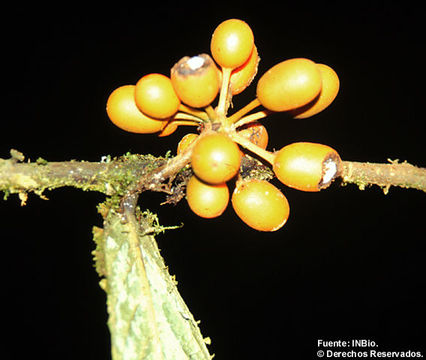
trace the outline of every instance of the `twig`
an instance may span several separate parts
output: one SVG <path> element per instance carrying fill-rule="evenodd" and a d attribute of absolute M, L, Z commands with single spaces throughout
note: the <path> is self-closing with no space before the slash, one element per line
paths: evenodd
<path fill-rule="evenodd" d="M 205 136 L 211 133 L 211 129 L 208 125 L 200 134 L 195 141 L 192 142 L 185 150 L 185 151 L 170 159 L 161 166 L 147 173 L 131 186 L 130 186 L 128 191 L 122 198 L 120 207 L 123 212 L 125 202 L 127 202 L 129 197 L 133 199 L 137 199 L 137 196 L 142 192 L 147 190 L 151 191 L 164 192 L 171 194 L 171 189 L 172 182 L 176 176 L 186 165 L 190 163 L 193 148 L 198 141 Z M 167 180 L 169 180 L 167 185 L 163 183 Z"/>
<path fill-rule="evenodd" d="M 190 153 L 186 152 L 179 156 L 168 159 L 161 157 L 134 155 L 128 155 L 115 159 L 98 162 L 71 161 L 59 162 L 50 162 L 39 160 L 33 163 L 22 163 L 23 156 L 13 156 L 9 159 L 0 159 L 0 190 L 6 194 L 18 193 L 24 205 L 26 198 L 26 193 L 33 192 L 43 197 L 43 191 L 67 186 L 119 196 L 138 194 L 145 190 L 166 192 L 170 194 L 172 181 L 182 168 L 189 163 Z M 355 183 L 361 190 L 370 185 L 377 185 L 383 188 L 386 193 L 391 186 L 416 189 L 426 192 L 426 169 L 417 167 L 407 163 L 392 162 L 388 164 L 365 163 L 348 161 L 343 161 L 341 175 L 344 184 Z"/>
<path fill-rule="evenodd" d="M 133 155 L 125 155 L 119 158 L 112 160 L 108 158 L 100 162 L 69 161 L 61 162 L 49 162 L 40 159 L 32 163 L 22 163 L 23 156 L 18 159 L 14 156 L 9 159 L 0 159 L 0 192 L 4 190 L 5 194 L 33 192 L 41 196 L 44 191 L 67 186 L 93 191 L 97 191 L 107 195 L 124 194 L 128 186 L 140 179 L 143 175 L 164 164 L 167 160 L 161 157 Z"/>
<path fill-rule="evenodd" d="M 373 185 L 377 185 L 383 188 L 385 195 L 391 186 L 395 186 L 420 190 L 426 193 L 426 169 L 417 167 L 406 162 L 400 163 L 396 161 L 392 161 L 388 164 L 367 163 L 347 161 L 343 161 L 341 177 L 344 183 L 355 183 L 362 191 L 366 186 Z"/>

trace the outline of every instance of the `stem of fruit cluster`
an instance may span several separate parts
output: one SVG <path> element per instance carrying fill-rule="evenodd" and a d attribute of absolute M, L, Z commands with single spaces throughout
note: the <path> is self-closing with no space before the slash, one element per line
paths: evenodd
<path fill-rule="evenodd" d="M 273 165 L 275 157 L 275 154 L 264 149 L 258 146 L 250 141 L 246 138 L 242 136 L 235 132 L 232 132 L 230 135 L 233 140 L 240 145 L 251 152 L 255 154 L 261 158 L 265 160 L 272 165 Z"/>
<path fill-rule="evenodd" d="M 200 119 L 189 114 L 179 113 L 177 114 L 176 114 L 174 118 L 168 121 L 167 123 L 163 128 L 158 135 L 160 137 L 168 136 L 174 132 L 177 128 L 179 126 L 199 126 L 202 122 L 203 124 L 203 120 Z"/>
<path fill-rule="evenodd" d="M 195 117 L 204 121 L 208 121 L 209 119 L 209 118 L 206 112 L 188 106 L 182 103 L 179 106 L 179 111 L 182 111 L 180 112 L 185 113 L 193 115 Z"/>
<path fill-rule="evenodd" d="M 262 110 L 253 114 L 248 115 L 244 117 L 243 117 L 236 122 L 234 123 L 234 127 L 237 128 L 263 118 L 269 115 L 271 113 L 270 112 L 266 110 Z"/>
<path fill-rule="evenodd" d="M 192 125 L 196 126 L 204 122 L 203 120 L 196 116 L 189 114 L 183 113 L 180 113 L 176 114 L 172 121 L 174 124 L 179 125 Z"/>
<path fill-rule="evenodd" d="M 260 101 L 256 98 L 253 100 L 238 111 L 229 117 L 228 118 L 228 122 L 231 124 L 236 122 L 240 119 L 246 114 L 257 107 L 261 105 Z"/>
<path fill-rule="evenodd" d="M 224 118 L 226 114 L 228 101 L 229 88 L 230 78 L 232 70 L 231 68 L 222 68 L 222 83 L 220 91 L 218 107 L 217 108 L 217 113 L 220 117 Z"/>
<path fill-rule="evenodd" d="M 216 112 L 215 111 L 211 105 L 208 106 L 204 108 L 210 120 L 215 120 L 217 116 Z"/>

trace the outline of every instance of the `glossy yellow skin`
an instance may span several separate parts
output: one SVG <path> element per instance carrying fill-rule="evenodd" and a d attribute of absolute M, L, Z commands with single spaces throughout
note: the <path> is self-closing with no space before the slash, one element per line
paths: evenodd
<path fill-rule="evenodd" d="M 316 192 L 329 185 L 329 183 L 324 186 L 321 184 L 324 173 L 323 165 L 324 161 L 330 158 L 335 159 L 337 168 L 340 166 L 340 158 L 336 150 L 326 145 L 307 142 L 299 142 L 290 144 L 284 147 L 275 154 L 275 158 L 273 166 L 273 170 L 278 179 L 284 184 L 288 186 L 299 190 L 311 192 Z"/>
<path fill-rule="evenodd" d="M 174 133 L 177 129 L 178 128 L 178 124 L 174 121 L 171 121 L 174 119 L 169 119 L 168 121 L 164 121 L 165 124 L 161 131 L 158 135 L 160 137 L 164 137 L 169 136 Z"/>
<path fill-rule="evenodd" d="M 234 69 L 231 74 L 230 81 L 230 87 L 232 95 L 236 95 L 240 93 L 246 89 L 250 84 L 257 73 L 258 65 L 260 59 L 258 55 L 257 47 L 254 44 L 252 52 L 250 56 L 244 64 Z"/>
<path fill-rule="evenodd" d="M 238 134 L 243 136 L 249 140 L 249 141 L 265 150 L 269 140 L 269 136 L 266 128 L 261 124 L 257 122 L 252 122 L 242 127 L 242 129 L 238 131 Z"/>
<path fill-rule="evenodd" d="M 229 190 L 226 183 L 213 185 L 204 183 L 195 176 L 192 176 L 187 184 L 187 194 L 186 196 L 188 204 L 192 211 L 199 216 L 205 218 L 214 218 L 220 216 L 225 210 L 229 201 Z"/>
<path fill-rule="evenodd" d="M 219 24 L 212 35 L 211 44 L 211 52 L 214 59 L 219 65 L 225 68 L 234 69 L 244 64 L 251 55 L 254 44 L 254 38 L 253 33 L 249 25 L 243 21 L 238 19 L 230 19 Z"/>
<path fill-rule="evenodd" d="M 192 58 L 184 57 L 171 69 L 171 80 L 174 88 L 178 96 L 182 102 L 192 107 L 198 108 L 208 106 L 216 97 L 219 92 L 221 82 L 219 70 L 213 60 L 207 54 L 202 54 Z M 196 67 L 190 64 L 197 64 L 197 60 L 203 64 Z"/>
<path fill-rule="evenodd" d="M 182 153 L 188 146 L 192 144 L 199 135 L 194 133 L 188 133 L 182 138 L 178 144 L 177 151 L 177 153 L 178 155 Z"/>
<path fill-rule="evenodd" d="M 286 198 L 278 188 L 264 180 L 254 180 L 243 181 L 237 184 L 232 196 L 232 205 L 236 213 L 244 223 L 256 230 L 269 232 L 278 230 L 285 224 L 289 216 L 289 204 Z"/>
<path fill-rule="evenodd" d="M 135 89 L 135 101 L 138 108 L 145 114 L 153 118 L 162 119 L 166 119 L 172 117 L 178 110 L 180 104 L 180 100 L 174 90 L 171 79 L 161 74 L 154 73 L 143 76 L 137 83 Z"/>
<path fill-rule="evenodd" d="M 220 133 L 214 133 L 205 136 L 201 139 L 199 139 L 193 149 L 193 153 L 191 159 L 192 168 L 195 174 L 202 180 L 211 184 L 216 184 L 223 183 L 231 179 L 238 173 L 240 167 L 241 157 L 239 148 L 227 135 Z"/>
<path fill-rule="evenodd" d="M 309 59 L 301 58 L 294 58 L 282 62 L 274 66 L 265 73 L 259 80 L 257 86 L 257 98 L 264 107 L 272 111 L 285 111 L 292 110 L 307 104 L 320 94 L 322 83 L 321 72 L 315 63 Z"/>
<path fill-rule="evenodd" d="M 322 88 L 320 94 L 312 102 L 301 108 L 297 109 L 292 112 L 293 116 L 298 119 L 302 119 L 310 117 L 315 115 L 322 111 L 326 108 L 333 102 L 337 95 L 340 87 L 340 82 L 337 73 L 330 67 L 324 64 L 317 64 L 317 66 L 321 72 L 322 82 Z"/>
<path fill-rule="evenodd" d="M 136 106 L 134 97 L 135 87 L 134 85 L 125 85 L 114 90 L 110 95 L 107 101 L 107 107 L 106 107 L 108 116 L 113 123 L 120 128 L 126 131 L 134 133 L 140 133 L 147 134 L 159 132 L 167 122 L 151 118 L 141 112 Z"/>

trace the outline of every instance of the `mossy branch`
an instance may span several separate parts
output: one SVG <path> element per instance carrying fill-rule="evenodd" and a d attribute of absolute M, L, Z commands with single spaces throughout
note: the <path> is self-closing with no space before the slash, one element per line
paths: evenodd
<path fill-rule="evenodd" d="M 110 195 L 123 194 L 128 190 L 128 186 L 138 181 L 141 177 L 167 162 L 166 158 L 147 155 L 132 155 L 128 154 L 116 159 L 106 157 L 99 162 L 72 161 L 58 162 L 48 162 L 40 158 L 34 162 L 23 162 L 23 155 L 13 149 L 11 159 L 0 159 L 0 192 L 4 190 L 5 194 L 33 192 L 41 196 L 44 191 L 67 186 L 89 191 L 95 191 Z"/>
<path fill-rule="evenodd" d="M 166 202 L 177 202 L 183 197 L 182 188 L 178 183 L 173 187 L 171 182 L 178 173 L 183 173 L 182 183 L 190 176 L 190 171 L 185 174 L 181 170 L 189 161 L 189 152 L 173 158 L 163 157 L 156 157 L 149 155 L 127 155 L 114 159 L 107 157 L 99 162 L 72 161 L 64 162 L 48 162 L 40 159 L 35 162 L 23 162 L 23 156 L 18 152 L 12 151 L 12 157 L 8 159 L 0 159 L 0 191 L 4 192 L 6 196 L 13 193 L 20 194 L 21 199 L 25 199 L 28 192 L 33 192 L 42 196 L 43 191 L 68 186 L 88 191 L 97 191 L 110 196 L 114 195 L 123 196 L 129 193 L 147 190 L 154 191 L 164 191 L 173 198 Z M 415 189 L 426 192 L 426 169 L 417 167 L 406 162 L 399 163 L 395 160 L 387 164 L 367 163 L 348 161 L 343 161 L 340 176 L 344 184 L 353 183 L 359 186 L 361 190 L 370 185 L 378 185 L 386 191 L 392 186 Z M 272 178 L 273 174 L 268 167 L 260 165 L 259 161 L 245 156 L 242 167 L 243 173 L 254 172 L 254 177 Z"/>

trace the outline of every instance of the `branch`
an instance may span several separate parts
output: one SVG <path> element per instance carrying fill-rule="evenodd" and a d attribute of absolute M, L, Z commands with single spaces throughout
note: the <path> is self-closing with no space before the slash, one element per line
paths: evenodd
<path fill-rule="evenodd" d="M 149 155 L 132 155 L 128 154 L 112 160 L 108 156 L 100 162 L 71 161 L 61 162 L 50 162 L 40 159 L 32 163 L 23 163 L 23 155 L 13 150 L 11 159 L 0 159 L 0 191 L 4 191 L 6 195 L 13 193 L 19 193 L 22 200 L 27 192 L 34 192 L 41 196 L 46 189 L 51 190 L 56 188 L 68 186 L 84 190 L 97 191 L 109 195 L 118 195 L 123 194 L 128 190 L 128 186 L 136 182 L 142 177 L 165 163 L 168 159 L 161 157 L 156 157 Z"/>
<path fill-rule="evenodd" d="M 395 186 L 420 190 L 426 193 L 426 169 L 414 166 L 406 162 L 400 163 L 391 160 L 388 164 L 366 163 L 346 161 L 342 161 L 342 170 L 341 177 L 344 184 L 351 183 L 355 183 L 362 191 L 366 186 L 373 185 L 377 185 L 383 188 L 384 193 L 386 194 L 391 186 Z"/>
<path fill-rule="evenodd" d="M 26 193 L 33 192 L 41 196 L 46 189 L 50 190 L 60 187 L 69 186 L 85 190 L 96 191 L 109 195 L 115 195 L 122 196 L 137 193 L 146 190 L 167 192 L 170 198 L 167 202 L 174 203 L 183 198 L 182 187 L 191 173 L 187 172 L 172 189 L 171 182 L 182 167 L 189 163 L 188 153 L 173 158 L 159 157 L 148 155 L 127 155 L 114 159 L 107 158 L 100 162 L 71 161 L 65 162 L 48 162 L 44 160 L 38 160 L 33 163 L 22 163 L 23 157 L 19 152 L 14 151 L 11 159 L 0 159 L 0 188 L 5 194 L 18 193 L 24 205 L 26 198 Z M 401 163 L 394 161 L 387 164 L 366 163 L 347 161 L 343 161 L 341 175 L 344 184 L 355 183 L 361 190 L 370 185 L 377 185 L 383 188 L 386 194 L 391 186 L 416 189 L 426 192 L 426 169 L 417 167 L 405 162 Z M 273 175 L 268 167 L 259 165 L 258 161 L 250 157 L 245 157 L 241 167 L 243 175 L 252 172 L 254 177 L 265 177 L 269 180 Z M 168 180 L 168 184 L 163 183 Z"/>

